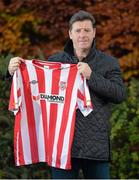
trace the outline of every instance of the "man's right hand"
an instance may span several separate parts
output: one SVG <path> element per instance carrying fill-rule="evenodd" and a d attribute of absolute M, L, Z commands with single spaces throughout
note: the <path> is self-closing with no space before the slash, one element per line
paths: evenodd
<path fill-rule="evenodd" d="M 12 75 L 13 75 L 16 70 L 17 70 L 21 63 L 21 62 L 25 62 L 23 61 L 25 60 L 19 57 L 13 57 L 15 58 L 11 58 L 11 59 L 8 66 L 8 70 L 11 76 Z"/>

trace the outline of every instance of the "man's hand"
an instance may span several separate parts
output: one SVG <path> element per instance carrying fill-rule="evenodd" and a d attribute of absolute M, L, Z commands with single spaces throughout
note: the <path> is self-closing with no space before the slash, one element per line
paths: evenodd
<path fill-rule="evenodd" d="M 78 69 L 80 73 L 81 74 L 87 79 L 89 79 L 91 75 L 92 71 L 88 64 L 83 62 L 79 62 L 77 65 Z"/>
<path fill-rule="evenodd" d="M 8 70 L 11 76 L 12 75 L 14 74 L 14 73 L 18 68 L 22 61 L 23 63 L 24 61 L 22 58 L 18 57 L 13 57 L 15 58 L 11 58 L 11 59 L 8 66 Z"/>

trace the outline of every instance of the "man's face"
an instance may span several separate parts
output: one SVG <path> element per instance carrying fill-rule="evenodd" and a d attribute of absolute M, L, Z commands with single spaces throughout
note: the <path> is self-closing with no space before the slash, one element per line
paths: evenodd
<path fill-rule="evenodd" d="M 83 21 L 76 21 L 76 22 L 72 24 L 72 28 L 73 29 L 69 30 L 69 36 L 70 38 L 73 42 L 74 49 L 77 51 L 80 50 L 89 50 L 91 48 L 93 40 L 95 36 L 95 28 L 92 27 L 92 22 L 89 20 L 85 20 Z"/>

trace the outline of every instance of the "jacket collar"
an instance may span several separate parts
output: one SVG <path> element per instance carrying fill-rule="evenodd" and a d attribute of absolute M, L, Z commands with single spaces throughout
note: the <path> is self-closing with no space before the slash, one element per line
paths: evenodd
<path fill-rule="evenodd" d="M 72 40 L 70 38 L 65 45 L 64 50 L 64 51 L 70 55 L 71 56 L 75 56 L 73 46 Z M 90 52 L 86 58 L 87 59 L 89 58 L 87 57 L 94 56 L 95 56 L 96 52 L 96 50 L 95 39 L 92 44 L 92 46 Z"/>

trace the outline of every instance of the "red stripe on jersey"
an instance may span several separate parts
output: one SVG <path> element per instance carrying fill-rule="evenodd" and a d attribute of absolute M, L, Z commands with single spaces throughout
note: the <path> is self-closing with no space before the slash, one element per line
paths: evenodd
<path fill-rule="evenodd" d="M 20 66 L 21 70 L 21 74 L 23 82 L 24 93 L 26 108 L 27 117 L 28 125 L 29 134 L 30 142 L 30 146 L 31 152 L 32 162 L 34 162 L 34 163 L 39 161 L 38 150 L 37 138 L 36 131 L 35 119 L 34 114 L 34 110 L 32 100 L 31 90 L 29 82 L 30 82 L 29 77 L 29 75 L 25 64 L 22 64 L 22 66 Z M 25 84 L 26 83 L 28 84 Z"/>
<path fill-rule="evenodd" d="M 17 102 L 15 100 L 14 87 L 14 81 L 13 81 L 11 86 L 11 90 L 10 95 L 11 93 L 9 103 L 9 110 L 15 110 L 16 108 L 16 104 Z"/>
<path fill-rule="evenodd" d="M 70 67 L 69 74 L 67 84 L 67 89 L 65 97 L 65 101 L 64 106 L 62 117 L 60 132 L 59 131 L 58 146 L 57 144 L 58 148 L 57 155 L 56 163 L 56 167 L 60 167 L 61 163 L 61 156 L 63 144 L 64 139 L 64 135 L 66 130 L 68 119 L 70 107 L 71 98 L 74 84 L 77 73 L 77 70 L 75 70 L 76 66 L 75 66 L 71 68 Z"/>
<path fill-rule="evenodd" d="M 21 95 L 21 91 L 22 90 L 18 89 L 17 93 L 18 99 Z"/>
<path fill-rule="evenodd" d="M 44 136 L 44 141 L 45 145 L 44 143 L 45 149 L 45 161 L 47 161 L 47 157 L 48 145 L 48 139 L 47 124 L 47 114 L 46 101 L 40 101 L 40 102 L 42 113 L 43 128 Z M 45 83 L 45 79 L 44 70 L 43 70 L 39 68 L 35 67 L 36 71 L 37 78 L 39 83 L 38 84 L 39 92 L 44 93 L 45 93 L 46 88 L 47 88 Z"/>
<path fill-rule="evenodd" d="M 18 113 L 16 115 L 14 129 L 14 152 L 16 165 L 24 165 L 25 163 L 24 158 L 23 147 L 22 143 L 21 130 L 20 126 L 21 120 L 21 110 L 19 109 Z"/>
<path fill-rule="evenodd" d="M 10 95 L 9 106 L 9 110 L 11 110 L 15 109 L 14 96 L 13 90 L 14 86 L 14 82 L 12 82 L 10 94 L 12 95 Z"/>
<path fill-rule="evenodd" d="M 78 90 L 78 95 L 77 93 L 78 98 L 82 100 L 83 102 L 85 98 L 84 95 L 80 92 L 82 91 Z"/>
<path fill-rule="evenodd" d="M 50 164 L 51 166 L 52 161 L 52 157 L 54 142 L 55 135 L 56 123 L 57 118 L 58 104 L 54 103 L 55 104 L 51 103 L 50 108 L 50 115 L 49 130 L 49 155 L 48 164 Z M 54 95 L 52 94 L 56 95 L 59 94 L 59 88 L 60 74 L 61 70 L 53 70 L 52 74 L 52 78 L 53 80 L 51 94 Z"/>

